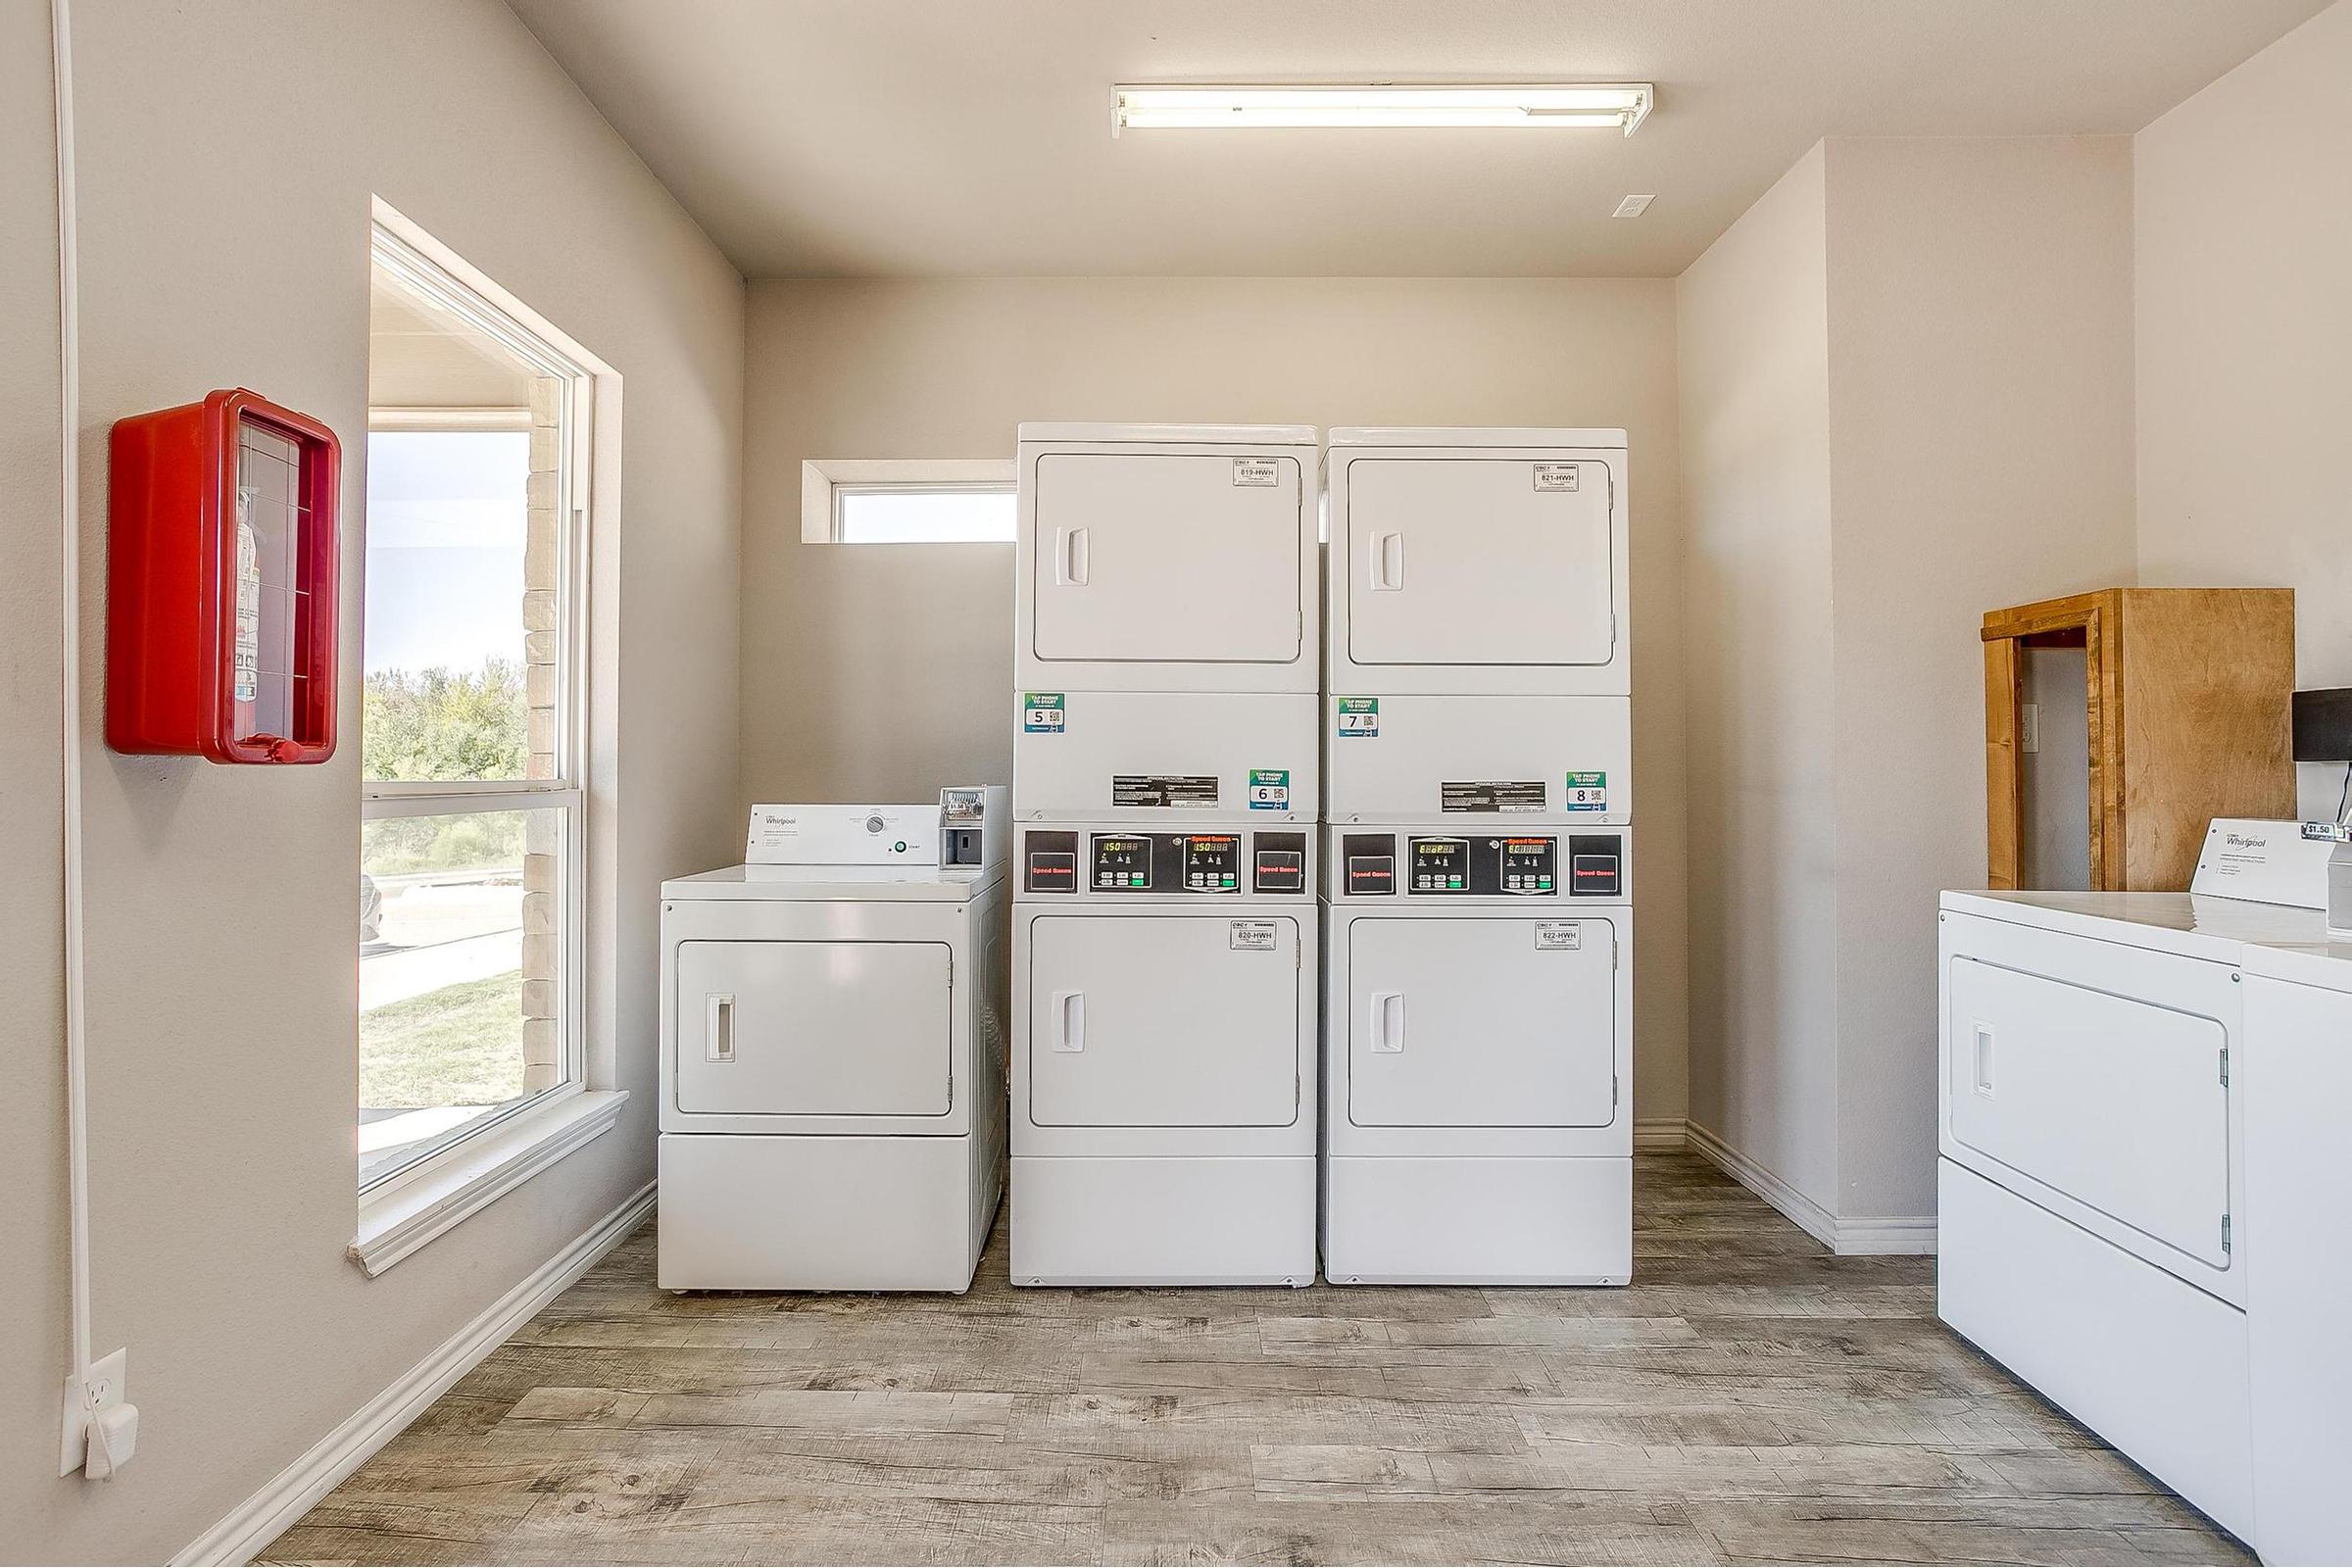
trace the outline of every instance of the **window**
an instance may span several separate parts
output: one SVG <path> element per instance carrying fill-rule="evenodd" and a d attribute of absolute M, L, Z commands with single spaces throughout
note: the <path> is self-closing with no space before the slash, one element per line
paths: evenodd
<path fill-rule="evenodd" d="M 586 435 L 595 379 L 585 367 L 380 220 L 373 232 L 364 654 L 358 1146 L 362 1194 L 385 1187 L 472 1137 L 583 1089 L 583 1001 Z"/>
<path fill-rule="evenodd" d="M 1010 542 L 1016 538 L 1017 505 L 1013 463 L 1003 460 L 903 460 L 856 462 L 808 462 L 804 464 L 804 543 L 862 544 Z"/>

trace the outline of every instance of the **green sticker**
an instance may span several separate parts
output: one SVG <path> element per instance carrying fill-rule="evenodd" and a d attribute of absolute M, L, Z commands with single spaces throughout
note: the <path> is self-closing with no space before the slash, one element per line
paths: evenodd
<path fill-rule="evenodd" d="M 1023 729 L 1026 734 L 1062 734 L 1066 729 L 1065 694 L 1056 692 L 1027 692 L 1022 694 L 1024 716 Z"/>
<path fill-rule="evenodd" d="M 1290 807 L 1290 774 L 1288 769 L 1250 769 L 1249 779 L 1249 809 L 1288 810 Z"/>
<path fill-rule="evenodd" d="M 1341 738 L 1377 738 L 1380 732 L 1379 698 L 1344 697 L 1338 699 L 1337 735 Z"/>
<path fill-rule="evenodd" d="M 1585 772 L 1569 772 L 1565 779 L 1565 809 L 1574 812 L 1605 812 L 1607 808 L 1607 787 L 1605 770 Z"/>

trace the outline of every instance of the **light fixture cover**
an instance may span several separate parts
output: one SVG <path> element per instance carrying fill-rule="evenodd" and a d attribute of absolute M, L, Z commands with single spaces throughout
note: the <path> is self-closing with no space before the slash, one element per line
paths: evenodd
<path fill-rule="evenodd" d="M 1130 128 L 1452 127 L 1487 128 L 1614 127 L 1629 137 L 1651 110 L 1655 90 L 1647 83 L 1283 85 L 1140 84 L 1114 88 L 1113 135 Z"/>

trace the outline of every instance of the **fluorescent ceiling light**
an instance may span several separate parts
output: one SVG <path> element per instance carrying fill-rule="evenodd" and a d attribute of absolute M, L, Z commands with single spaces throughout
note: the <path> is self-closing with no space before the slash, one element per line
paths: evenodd
<path fill-rule="evenodd" d="M 1406 85 L 1319 86 L 1305 85 L 1122 85 L 1115 88 L 1113 135 L 1129 128 L 1412 127 L 1610 127 L 1630 136 L 1649 112 L 1654 97 L 1651 84 Z"/>

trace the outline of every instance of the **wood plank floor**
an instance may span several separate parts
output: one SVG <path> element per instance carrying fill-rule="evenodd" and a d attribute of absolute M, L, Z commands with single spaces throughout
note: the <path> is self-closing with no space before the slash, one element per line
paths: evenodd
<path fill-rule="evenodd" d="M 1203 1291 L 1012 1290 L 1001 1230 L 967 1298 L 671 1296 L 655 1289 L 652 1226 L 634 1236 L 285 1534 L 263 1560 L 292 1563 L 1175 1563 L 2250 1562 L 2238 1544 L 1936 1323 L 1928 1259 L 1834 1257 L 1714 1168 L 1679 1153 L 1639 1160 L 1636 1284 L 1620 1291 L 1387 1288 Z"/>

